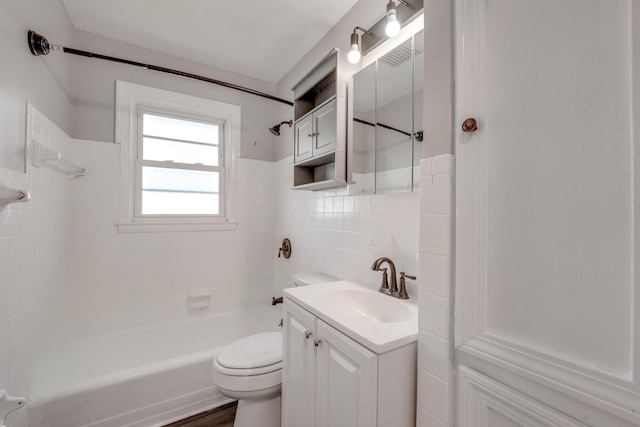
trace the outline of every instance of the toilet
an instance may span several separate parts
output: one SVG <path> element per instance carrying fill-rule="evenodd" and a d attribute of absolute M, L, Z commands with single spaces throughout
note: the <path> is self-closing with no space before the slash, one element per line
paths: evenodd
<path fill-rule="evenodd" d="M 281 398 L 283 335 L 281 331 L 251 335 L 240 339 L 222 348 L 213 362 L 213 381 L 223 395 L 239 401 L 235 416 L 234 427 L 281 427 Z M 303 286 L 328 282 L 336 280 L 329 276 L 317 273 L 299 273 L 292 276 L 288 286 Z"/>

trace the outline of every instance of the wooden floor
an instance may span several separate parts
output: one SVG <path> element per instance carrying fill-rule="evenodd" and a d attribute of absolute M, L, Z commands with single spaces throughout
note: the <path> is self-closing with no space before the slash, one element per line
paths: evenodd
<path fill-rule="evenodd" d="M 233 427 L 234 420 L 237 406 L 237 402 L 233 402 L 228 404 L 190 417 L 170 424 L 164 427 Z"/>

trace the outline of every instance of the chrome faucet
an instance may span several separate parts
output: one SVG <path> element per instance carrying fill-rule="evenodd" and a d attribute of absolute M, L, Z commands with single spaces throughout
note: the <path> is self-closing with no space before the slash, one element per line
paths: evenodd
<path fill-rule="evenodd" d="M 397 293 L 396 272 L 395 266 L 392 260 L 386 257 L 381 257 L 374 261 L 371 267 L 372 271 L 383 271 L 382 283 L 378 291 L 392 296 L 394 292 Z M 390 272 L 391 277 L 391 281 L 390 286 L 387 279 L 387 268 L 381 268 L 382 263 L 387 262 Z"/>
<path fill-rule="evenodd" d="M 382 257 L 373 262 L 371 269 L 374 271 L 383 271 L 382 282 L 378 292 L 384 293 L 397 298 L 404 299 L 410 299 L 406 289 L 405 279 L 417 280 L 417 277 L 408 275 L 404 272 L 400 272 L 400 288 L 398 289 L 396 278 L 396 271 L 395 266 L 392 260 L 386 257 Z M 388 264 L 391 276 L 391 284 L 388 283 L 387 272 L 387 268 L 381 268 L 381 265 L 385 262 Z"/>

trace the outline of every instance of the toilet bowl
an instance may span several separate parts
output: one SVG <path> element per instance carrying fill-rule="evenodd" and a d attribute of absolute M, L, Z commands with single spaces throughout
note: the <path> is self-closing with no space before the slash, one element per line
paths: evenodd
<path fill-rule="evenodd" d="M 282 332 L 268 332 L 249 336 L 241 339 L 223 348 L 213 361 L 213 381 L 224 396 L 239 400 L 235 418 L 234 427 L 248 427 L 255 426 L 276 427 L 280 426 L 282 348 Z"/>
<path fill-rule="evenodd" d="M 235 416 L 234 427 L 281 427 L 281 397 L 283 338 L 282 331 L 257 334 L 245 337 L 223 348 L 214 359 L 212 378 L 214 383 L 223 395 L 239 401 Z M 303 286 L 333 281 L 331 277 L 319 274 L 295 274 L 289 286 Z"/>

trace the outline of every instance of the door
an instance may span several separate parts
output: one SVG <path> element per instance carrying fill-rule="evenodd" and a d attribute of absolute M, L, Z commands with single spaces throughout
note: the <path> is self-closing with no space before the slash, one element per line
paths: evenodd
<path fill-rule="evenodd" d="M 640 3 L 632 0 L 536 0 L 456 0 L 456 162 L 456 276 L 455 353 L 458 380 L 454 407 L 457 426 L 596 426 L 611 427 L 640 425 L 640 288 L 637 283 L 638 205 L 638 164 L 637 160 L 640 98 Z M 477 130 L 460 128 L 466 118 L 477 119 Z"/>
<path fill-rule="evenodd" d="M 337 122 L 336 99 L 334 99 L 313 113 L 314 119 L 314 133 L 315 137 L 313 147 L 313 157 L 317 157 L 335 151 L 337 144 Z"/>
<path fill-rule="evenodd" d="M 315 333 L 315 317 L 303 309 L 285 299 L 284 316 L 284 350 L 283 355 L 282 426 L 287 427 L 313 427 L 315 423 L 316 349 L 314 345 Z"/>
<path fill-rule="evenodd" d="M 295 123 L 294 127 L 294 163 L 298 163 L 311 158 L 313 155 L 313 142 L 314 138 L 313 131 L 313 121 L 311 114 Z"/>
<path fill-rule="evenodd" d="M 377 356 L 367 349 L 320 320 L 317 320 L 317 358 L 316 427 L 376 427 L 377 371 Z"/>

